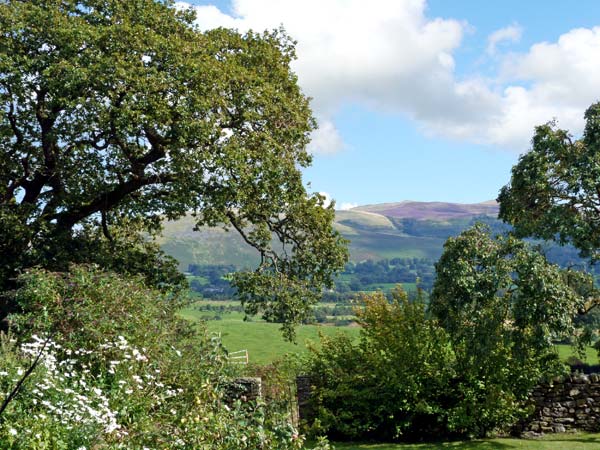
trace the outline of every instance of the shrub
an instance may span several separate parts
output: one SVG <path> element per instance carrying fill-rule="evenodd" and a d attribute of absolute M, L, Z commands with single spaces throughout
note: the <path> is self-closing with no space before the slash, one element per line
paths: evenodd
<path fill-rule="evenodd" d="M 12 318 L 16 335 L 3 338 L 0 359 L 0 389 L 5 396 L 15 385 L 37 355 L 41 354 L 40 362 L 0 418 L 0 449 L 160 448 L 218 449 L 300 449 L 303 441 L 286 414 L 262 402 L 224 402 L 224 387 L 233 374 L 219 341 L 202 330 L 196 331 L 175 313 L 182 304 L 179 300 L 149 289 L 138 278 L 125 278 L 90 267 L 73 267 L 69 274 L 32 271 L 23 276 L 16 297 L 24 312 Z"/>
<path fill-rule="evenodd" d="M 442 256 L 436 266 L 437 276 L 431 296 L 430 310 L 426 311 L 421 298 L 411 304 L 402 291 L 395 291 L 389 304 L 381 293 L 363 297 L 365 307 L 357 313 L 362 326 L 360 344 L 354 344 L 347 338 L 324 339 L 322 349 L 314 350 L 309 368 L 316 387 L 315 410 L 318 417 L 314 427 L 344 438 L 366 438 L 393 439 L 423 435 L 429 433 L 474 437 L 505 430 L 530 413 L 533 407 L 527 402 L 531 390 L 544 378 L 566 372 L 553 346 L 553 340 L 574 336 L 581 344 L 586 336 L 572 318 L 582 309 L 589 293 L 590 277 L 585 273 L 562 269 L 547 262 L 545 257 L 525 243 L 509 236 L 493 236 L 485 226 L 478 225 L 448 240 Z"/>
<path fill-rule="evenodd" d="M 454 375 L 453 368 L 454 357 L 445 331 L 426 318 L 425 306 L 420 299 L 414 302 L 409 301 L 405 292 L 398 288 L 392 292 L 393 301 L 389 303 L 383 293 L 379 292 L 363 296 L 364 308 L 357 311 L 358 320 L 362 326 L 360 341 L 356 344 L 346 335 L 338 335 L 332 338 L 321 337 L 321 348 L 312 348 L 308 369 L 315 387 L 314 408 L 317 418 L 314 431 L 327 433 L 331 436 L 344 439 L 376 439 L 385 440 L 419 436 L 428 433 L 438 433 L 446 430 L 446 412 L 443 407 L 447 390 Z"/>

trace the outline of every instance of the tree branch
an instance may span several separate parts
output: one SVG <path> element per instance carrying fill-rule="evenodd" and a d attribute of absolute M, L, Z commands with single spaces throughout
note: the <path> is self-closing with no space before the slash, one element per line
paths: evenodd
<path fill-rule="evenodd" d="M 117 185 L 111 190 L 101 194 L 86 204 L 81 205 L 65 212 L 53 215 L 50 219 L 56 219 L 59 229 L 64 230 L 69 230 L 77 223 L 83 219 L 95 213 L 105 210 L 110 210 L 126 197 L 141 188 L 147 186 L 155 184 L 167 184 L 175 181 L 175 177 L 171 174 L 159 174 L 145 177 L 135 177 Z"/>

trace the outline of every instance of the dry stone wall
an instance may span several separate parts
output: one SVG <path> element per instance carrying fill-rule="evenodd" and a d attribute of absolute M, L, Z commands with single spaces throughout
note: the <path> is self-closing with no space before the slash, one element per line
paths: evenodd
<path fill-rule="evenodd" d="M 255 377 L 243 377 L 232 380 L 225 388 L 225 400 L 230 403 L 240 399 L 242 402 L 255 401 L 262 397 L 262 382 L 261 378 Z"/>
<path fill-rule="evenodd" d="M 524 426 L 522 431 L 537 433 L 557 433 L 569 431 L 600 431 L 600 374 L 585 375 L 573 374 L 571 376 L 554 380 L 540 385 L 532 392 L 531 400 L 535 403 L 535 410 L 533 414 Z"/>
<path fill-rule="evenodd" d="M 311 380 L 310 376 L 298 376 L 296 379 L 297 396 L 298 410 L 298 416 L 300 420 L 310 424 L 313 422 L 314 416 L 311 406 L 310 401 L 312 393 Z"/>

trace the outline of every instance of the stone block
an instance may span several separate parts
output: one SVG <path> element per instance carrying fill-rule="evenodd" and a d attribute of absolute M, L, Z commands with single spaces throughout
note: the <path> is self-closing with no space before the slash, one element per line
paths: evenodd
<path fill-rule="evenodd" d="M 261 378 L 247 377 L 243 377 L 241 378 L 237 378 L 228 383 L 225 389 L 226 391 L 225 397 L 228 402 L 234 402 L 235 400 L 248 401 L 254 401 L 262 397 L 262 383 Z"/>

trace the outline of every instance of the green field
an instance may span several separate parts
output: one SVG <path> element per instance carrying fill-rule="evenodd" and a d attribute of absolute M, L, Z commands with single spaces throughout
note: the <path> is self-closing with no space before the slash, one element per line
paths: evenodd
<path fill-rule="evenodd" d="M 206 320 L 208 331 L 220 333 L 224 347 L 229 351 L 248 350 L 250 363 L 266 364 L 289 353 L 302 353 L 307 351 L 306 345 L 309 341 L 318 342 L 320 334 L 329 336 L 339 333 L 345 333 L 358 337 L 359 327 L 338 327 L 327 325 L 302 325 L 297 328 L 297 343 L 292 343 L 285 340 L 282 335 L 279 324 L 269 323 L 262 321 L 244 321 L 243 313 L 232 312 L 221 314 L 222 320 Z M 215 315 L 215 311 L 199 311 L 191 307 L 181 311 L 181 316 L 192 321 L 198 321 Z"/>
<path fill-rule="evenodd" d="M 438 259 L 442 252 L 443 246 L 445 239 L 429 237 L 406 236 L 396 233 L 391 233 L 366 230 L 360 230 L 360 234 L 353 236 L 349 236 L 350 242 L 349 247 L 352 261 L 360 261 L 366 259 L 371 259 L 376 260 L 384 258 L 393 258 L 397 257 L 404 258 L 414 257 L 421 258 Z"/>
<path fill-rule="evenodd" d="M 599 363 L 598 354 L 596 350 L 592 347 L 588 347 L 585 349 L 585 353 L 582 358 L 578 355 L 573 347 L 569 345 L 560 344 L 555 346 L 561 359 L 561 360 L 565 360 L 571 356 L 574 356 L 582 360 L 583 362 L 594 365 Z"/>
<path fill-rule="evenodd" d="M 431 443 L 407 444 L 356 444 L 352 443 L 348 444 L 336 443 L 335 448 L 341 450 L 397 450 L 454 449 L 477 450 L 509 450 L 513 449 L 530 450 L 591 450 L 600 448 L 600 434 L 589 434 L 580 433 L 576 434 L 559 434 L 547 435 L 537 439 L 493 439 L 466 441 Z"/>
<path fill-rule="evenodd" d="M 378 290 L 381 290 L 385 292 L 389 292 L 390 291 L 399 285 L 402 285 L 403 289 L 408 292 L 415 292 L 417 289 L 417 285 L 415 282 L 409 283 L 411 282 L 404 282 L 402 283 L 376 283 L 370 284 L 365 286 L 365 292 L 370 292 Z"/>
<path fill-rule="evenodd" d="M 289 353 L 302 353 L 307 351 L 306 345 L 309 341 L 318 342 L 320 334 L 331 336 L 337 333 L 347 333 L 357 338 L 360 327 L 337 327 L 330 325 L 302 325 L 297 328 L 297 343 L 291 343 L 283 339 L 279 324 L 267 323 L 255 318 L 250 321 L 244 321 L 244 314 L 240 312 L 229 312 L 219 313 L 215 311 L 199 311 L 196 306 L 203 304 L 218 306 L 240 306 L 238 301 L 209 301 L 203 300 L 179 312 L 181 316 L 192 321 L 197 321 L 205 320 L 209 331 L 220 333 L 222 338 L 223 344 L 228 351 L 248 350 L 251 363 L 266 364 Z M 572 346 L 561 344 L 556 346 L 557 351 L 561 359 L 565 360 L 570 356 L 578 356 Z M 598 364 L 599 360 L 595 349 L 588 347 L 582 360 L 590 364 Z M 325 303 L 321 306 L 333 307 L 334 303 Z M 211 320 L 218 314 L 221 320 Z M 350 317 L 337 317 L 341 319 Z"/>

